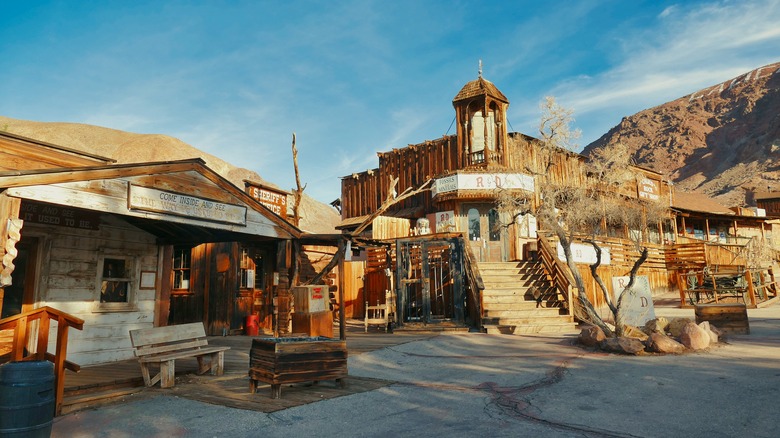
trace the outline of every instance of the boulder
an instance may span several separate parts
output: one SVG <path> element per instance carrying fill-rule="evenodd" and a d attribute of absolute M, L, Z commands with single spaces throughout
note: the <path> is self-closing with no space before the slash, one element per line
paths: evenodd
<path fill-rule="evenodd" d="M 693 320 L 689 318 L 673 318 L 669 323 L 667 327 L 666 332 L 671 334 L 674 337 L 679 337 L 682 329 L 685 325 L 689 323 L 693 323 Z"/>
<path fill-rule="evenodd" d="M 647 321 L 644 326 L 644 332 L 648 334 L 653 333 L 665 333 L 667 328 L 669 325 L 669 320 L 664 317 L 659 317 L 652 320 Z"/>
<path fill-rule="evenodd" d="M 711 325 L 710 325 L 709 321 L 704 321 L 699 324 L 699 328 L 700 327 L 708 333 L 710 337 L 710 344 L 717 344 L 719 340 L 719 335 L 714 331 L 718 329 L 713 328 L 715 327 Z"/>
<path fill-rule="evenodd" d="M 581 331 L 578 340 L 580 343 L 588 347 L 597 347 L 600 343 L 606 339 L 604 332 L 598 326 L 592 325 L 586 325 Z"/>
<path fill-rule="evenodd" d="M 642 342 L 635 338 L 623 337 L 615 337 L 611 338 L 608 338 L 600 343 L 600 348 L 605 351 L 614 353 L 636 355 L 644 351 L 645 346 Z"/>
<path fill-rule="evenodd" d="M 648 339 L 648 334 L 644 332 L 640 329 L 636 327 L 629 325 L 624 326 L 623 336 L 627 337 L 639 339 L 640 341 L 644 341 Z"/>
<path fill-rule="evenodd" d="M 710 343 L 710 337 L 709 332 L 692 322 L 690 322 L 682 327 L 679 338 L 681 343 L 692 350 L 700 350 L 708 347 Z"/>
<path fill-rule="evenodd" d="M 666 354 L 682 354 L 685 350 L 685 346 L 673 339 L 663 333 L 652 333 L 649 338 L 645 343 L 648 351 Z"/>

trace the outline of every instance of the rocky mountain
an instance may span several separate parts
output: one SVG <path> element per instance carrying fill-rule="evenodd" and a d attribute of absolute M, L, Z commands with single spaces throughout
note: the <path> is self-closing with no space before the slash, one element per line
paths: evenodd
<path fill-rule="evenodd" d="M 208 166 L 240 188 L 244 187 L 243 181 L 247 179 L 273 187 L 278 186 L 262 179 L 260 175 L 253 171 L 235 166 L 215 156 L 205 153 L 178 139 L 166 135 L 150 134 L 138 134 L 97 126 L 76 123 L 40 122 L 21 120 L 0 116 L 0 129 L 8 132 L 77 150 L 91 153 L 114 159 L 119 163 L 130 163 L 177 160 L 199 157 L 205 160 Z M 302 218 L 300 229 L 315 233 L 335 233 L 335 227 L 340 221 L 340 214 L 330 206 L 317 201 L 304 193 L 301 212 Z"/>
<path fill-rule="evenodd" d="M 593 150 L 613 143 L 623 143 L 633 150 L 636 163 L 664 174 L 673 181 L 677 189 L 707 194 L 726 206 L 744 206 L 754 192 L 780 191 L 780 62 L 765 66 L 667 103 L 640 112 L 625 118 L 601 138 L 587 146 L 584 151 L 586 155 Z"/>

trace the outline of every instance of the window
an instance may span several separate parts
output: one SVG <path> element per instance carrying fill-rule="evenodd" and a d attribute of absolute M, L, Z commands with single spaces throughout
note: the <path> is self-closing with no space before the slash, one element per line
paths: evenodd
<path fill-rule="evenodd" d="M 481 240 L 480 216 L 478 210 L 474 208 L 468 210 L 467 216 L 468 220 L 469 240 Z"/>
<path fill-rule="evenodd" d="M 255 261 L 250 257 L 246 248 L 242 248 L 241 251 L 240 270 L 239 274 L 240 280 L 240 288 L 251 289 L 255 288 Z"/>
<path fill-rule="evenodd" d="M 98 260 L 97 279 L 98 298 L 95 311 L 110 311 L 135 310 L 134 303 L 135 279 L 137 275 L 135 267 L 135 258 L 131 256 L 106 254 L 101 253 Z"/>
<path fill-rule="evenodd" d="M 488 220 L 490 233 L 489 238 L 490 241 L 501 241 L 501 224 L 499 220 L 499 212 L 495 209 L 491 209 L 488 213 Z"/>
<path fill-rule="evenodd" d="M 173 256 L 173 289 L 176 290 L 185 292 L 189 290 L 190 284 L 191 262 L 191 247 L 180 247 L 174 247 Z"/>
<path fill-rule="evenodd" d="M 105 258 L 103 262 L 100 303 L 127 303 L 130 279 L 127 270 L 127 261 L 123 259 L 113 258 Z"/>

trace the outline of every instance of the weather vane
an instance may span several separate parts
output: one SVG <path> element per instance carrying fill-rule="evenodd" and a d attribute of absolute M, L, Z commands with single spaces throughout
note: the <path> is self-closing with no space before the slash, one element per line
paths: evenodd
<path fill-rule="evenodd" d="M 478 74 L 479 78 L 482 78 L 482 61 L 480 58 L 479 63 L 479 67 Z"/>

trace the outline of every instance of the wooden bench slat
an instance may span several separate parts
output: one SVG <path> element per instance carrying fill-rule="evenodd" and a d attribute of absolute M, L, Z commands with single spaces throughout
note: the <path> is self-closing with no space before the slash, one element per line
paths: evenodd
<path fill-rule="evenodd" d="M 193 340 L 188 340 L 178 343 L 172 343 L 161 345 L 147 345 L 136 348 L 136 356 L 143 356 L 175 351 L 193 349 L 200 347 L 208 346 L 208 341 L 205 339 L 195 339 Z"/>
<path fill-rule="evenodd" d="M 205 338 L 206 334 L 202 323 L 191 323 L 187 324 L 134 330 L 130 331 L 132 343 L 134 347 L 155 344 L 160 344 L 196 338 Z"/>
<path fill-rule="evenodd" d="M 157 355 L 151 355 L 138 358 L 140 362 L 149 363 L 159 362 L 184 358 L 201 356 L 213 354 L 222 351 L 230 350 L 230 347 L 212 346 L 211 347 L 166 353 Z"/>

